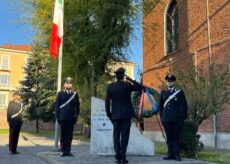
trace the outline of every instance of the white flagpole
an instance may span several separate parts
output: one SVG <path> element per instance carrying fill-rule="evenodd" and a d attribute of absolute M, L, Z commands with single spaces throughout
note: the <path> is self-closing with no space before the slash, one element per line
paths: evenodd
<path fill-rule="evenodd" d="M 58 62 L 58 70 L 57 74 L 58 72 L 57 85 L 57 94 L 60 90 L 61 92 L 61 85 L 62 69 L 62 56 L 63 40 L 63 36 L 62 39 L 59 49 Z M 59 126 L 57 121 L 56 119 L 55 126 L 55 148 L 58 149 L 59 132 Z"/>
<path fill-rule="evenodd" d="M 62 64 L 63 48 L 63 37 L 62 35 L 61 41 L 60 48 L 59 46 L 58 62 L 58 70 L 57 75 L 58 73 L 57 84 L 57 94 L 60 90 L 61 92 L 61 87 L 62 71 Z M 58 150 L 59 133 L 59 126 L 57 121 L 56 119 L 55 126 L 55 149 Z M 62 14 L 63 14 L 61 18 L 62 19 L 62 23 L 60 27 L 60 31 L 61 29 L 64 36 L 63 27 L 64 29 L 64 0 L 62 0 L 63 5 L 63 9 Z"/>

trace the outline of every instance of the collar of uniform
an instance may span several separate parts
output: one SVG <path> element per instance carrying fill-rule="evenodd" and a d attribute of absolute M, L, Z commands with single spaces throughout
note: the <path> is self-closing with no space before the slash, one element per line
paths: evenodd
<path fill-rule="evenodd" d="M 21 102 L 17 100 L 15 100 L 15 102 L 20 104 Z"/>
<path fill-rule="evenodd" d="M 166 89 L 169 90 L 171 92 L 173 92 L 175 88 L 174 87 Z"/>
<path fill-rule="evenodd" d="M 64 89 L 64 93 L 65 91 L 68 95 L 69 94 L 73 92 L 70 90 Z"/>

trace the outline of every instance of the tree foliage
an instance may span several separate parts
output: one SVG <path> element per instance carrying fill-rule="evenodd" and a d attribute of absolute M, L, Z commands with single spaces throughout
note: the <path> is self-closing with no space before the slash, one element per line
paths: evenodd
<path fill-rule="evenodd" d="M 199 69 L 194 66 L 189 66 L 185 69 L 181 71 L 178 71 L 176 75 L 178 79 L 177 86 L 184 90 L 188 103 L 188 121 L 184 123 L 186 127 L 183 129 L 183 133 L 181 136 L 181 148 L 185 154 L 189 156 L 196 157 L 198 152 L 198 151 L 202 150 L 204 145 L 199 140 L 201 136 L 197 133 L 200 125 L 205 119 L 209 118 L 212 114 L 221 112 L 224 108 L 224 104 L 229 103 L 230 97 L 229 87 L 230 85 L 230 73 L 228 69 L 224 70 L 217 70 L 213 64 L 209 71 L 210 75 L 209 76 L 204 72 L 206 71 L 202 65 L 199 68 Z M 189 128 L 187 127 L 192 126 Z"/>
<path fill-rule="evenodd" d="M 25 114 L 25 118 L 29 120 L 37 120 L 37 133 L 38 131 L 38 120 L 42 120 L 46 122 L 54 119 L 54 113 L 53 115 L 55 97 L 56 95 L 56 61 L 51 60 L 48 50 L 52 21 L 53 0 L 39 0 L 35 1 L 27 0 L 21 0 L 24 15 L 23 16 L 21 21 L 24 23 L 31 24 L 33 28 L 34 32 L 33 45 L 33 54 L 30 55 L 28 59 L 27 65 L 24 69 L 27 76 L 21 81 L 22 87 L 23 97 L 23 102 L 26 106 Z"/>
<path fill-rule="evenodd" d="M 123 48 L 127 47 L 129 43 L 129 37 L 132 29 L 130 23 L 130 17 L 134 14 L 134 10 L 131 5 L 131 1 L 127 0 L 119 0 L 115 1 L 109 0 L 102 1 L 98 0 L 75 0 L 66 2 L 66 8 L 68 8 L 65 13 L 65 28 L 64 49 L 64 54 L 70 58 L 73 59 L 70 65 L 72 70 L 67 70 L 73 74 L 77 77 L 75 78 L 78 84 L 84 84 L 88 86 L 89 94 L 91 96 L 97 96 L 97 88 L 99 80 L 105 75 L 109 61 L 113 61 L 119 59 L 125 59 L 126 55 L 123 52 Z M 65 57 L 66 64 L 71 62 Z"/>
<path fill-rule="evenodd" d="M 63 52 L 63 78 L 66 76 L 72 76 L 74 79 L 74 88 L 77 89 L 80 95 L 81 103 L 81 109 L 86 110 L 90 108 L 90 100 L 91 96 L 103 96 L 105 91 L 105 87 L 110 77 L 108 66 L 112 60 L 113 61 L 124 59 L 128 57 L 124 50 L 129 45 L 130 37 L 133 27 L 131 22 L 135 17 L 138 6 L 136 0 L 115 0 L 72 0 L 70 1 L 64 1 L 64 29 Z M 28 0 L 22 0 L 23 7 L 25 11 L 25 18 L 26 22 L 32 24 L 35 31 L 34 44 L 35 49 L 34 54 L 41 54 L 41 50 L 47 50 L 49 46 L 51 29 L 53 14 L 54 0 L 38 0 L 34 1 Z M 49 67 L 46 75 L 51 74 L 54 78 L 56 72 L 55 67 Z M 39 85 L 47 84 L 57 78 L 49 79 L 43 78 L 41 83 Z M 47 58 L 43 62 L 52 66 L 56 63 Z M 41 61 L 41 55 L 32 55 L 33 60 Z M 40 90 L 41 96 L 46 97 L 45 90 Z M 49 96 L 53 97 L 53 94 Z M 37 101 L 41 101 L 38 98 Z"/>
<path fill-rule="evenodd" d="M 55 84 L 54 80 L 55 80 L 52 76 L 49 71 L 51 63 L 47 62 L 48 57 L 46 52 L 36 50 L 33 55 L 28 60 L 27 66 L 24 69 L 26 74 L 25 78 L 21 82 L 22 86 L 21 90 L 22 92 L 23 104 L 24 104 L 26 108 L 25 113 L 25 117 L 29 120 L 35 120 L 40 119 L 46 122 L 53 119 L 53 116 L 54 104 L 53 104 L 55 96 Z M 41 53 L 36 53 L 39 52 Z"/>
<path fill-rule="evenodd" d="M 208 77 L 204 72 L 205 71 L 201 66 L 197 71 L 197 68 L 193 66 L 190 66 L 186 69 L 177 73 L 177 79 L 178 77 L 177 85 L 184 90 L 188 103 L 189 110 L 188 111 L 188 115 L 189 119 L 195 121 L 200 125 L 203 121 L 209 117 L 214 113 L 218 113 L 223 110 L 224 104 L 229 103 L 230 95 L 229 87 L 230 85 L 230 75 L 229 70 L 224 70 L 220 71 L 215 69 L 215 64 L 210 68 L 211 78 L 211 82 Z"/>

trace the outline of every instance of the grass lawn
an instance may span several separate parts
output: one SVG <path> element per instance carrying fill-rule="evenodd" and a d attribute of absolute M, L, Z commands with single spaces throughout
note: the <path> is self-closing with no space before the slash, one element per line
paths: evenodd
<path fill-rule="evenodd" d="M 229 164 L 230 162 L 230 151 L 226 151 L 210 149 L 206 149 L 198 153 L 198 158 L 196 159 L 200 160 L 212 162 L 220 164 Z M 155 148 L 156 154 L 162 154 L 166 155 L 167 151 L 167 147 L 166 144 L 158 143 L 155 142 Z"/>
<path fill-rule="evenodd" d="M 0 135 L 8 135 L 9 133 L 9 129 L 0 129 Z"/>
<path fill-rule="evenodd" d="M 230 162 L 230 151 L 226 151 L 210 150 L 205 150 L 201 152 L 198 155 L 198 159 L 206 161 L 214 162 L 220 164 L 229 164 Z"/>
<path fill-rule="evenodd" d="M 43 131 L 41 131 L 38 133 L 37 133 L 34 131 L 28 131 L 22 130 L 20 134 L 23 135 L 28 135 L 32 136 L 45 137 L 53 138 L 54 136 L 54 131 L 47 130 Z M 73 138 L 80 141 L 89 142 L 90 140 L 90 139 L 82 134 L 81 133 L 75 132 Z M 9 135 L 9 129 L 0 129 L 0 135 Z"/>

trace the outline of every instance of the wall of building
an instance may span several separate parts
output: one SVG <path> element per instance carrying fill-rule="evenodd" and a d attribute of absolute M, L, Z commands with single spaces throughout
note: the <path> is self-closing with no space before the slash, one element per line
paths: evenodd
<path fill-rule="evenodd" d="M 178 50 L 165 56 L 165 44 L 164 40 L 165 30 L 164 24 L 165 19 L 164 17 L 167 5 L 170 3 L 170 0 L 162 0 L 149 14 L 144 16 L 143 25 L 144 29 L 143 34 L 144 56 L 144 84 L 153 87 L 158 90 L 161 83 L 159 79 L 163 79 L 167 72 L 174 72 L 183 69 L 187 65 L 195 62 L 195 60 L 200 68 L 203 64 L 203 68 L 207 70 L 208 66 L 208 41 L 207 28 L 206 5 L 206 1 L 194 0 L 177 0 L 178 6 L 179 28 L 179 43 Z M 209 5 L 210 19 L 210 25 L 212 54 L 211 58 L 213 63 L 216 63 L 217 71 L 229 68 L 230 62 L 230 1 L 226 0 L 211 0 Z M 230 114 L 230 107 L 226 105 L 224 111 L 219 114 L 217 120 L 218 128 L 218 132 L 230 132 L 230 126 L 229 122 Z M 155 118 L 145 119 L 145 130 L 148 131 L 159 130 L 157 122 Z M 213 132 L 212 118 L 205 120 L 201 126 L 200 131 L 207 132 Z M 144 105 L 149 106 L 147 102 Z"/>
<path fill-rule="evenodd" d="M 24 72 L 23 67 L 25 66 L 26 60 L 28 56 L 30 53 L 30 51 L 26 51 L 10 49 L 2 48 L 0 46 L 0 59 L 1 59 L 0 63 L 1 67 L 3 62 L 2 59 L 3 56 L 8 56 L 9 58 L 9 67 L 6 69 L 0 69 L 0 74 L 8 74 L 9 76 L 9 83 L 7 84 L 2 84 L 0 81 L 0 94 L 6 94 L 6 98 L 5 105 L 0 106 L 0 128 L 8 128 L 8 126 L 6 118 L 6 112 L 9 101 L 13 100 L 12 99 L 13 94 L 20 86 L 20 82 L 24 77 Z"/>
<path fill-rule="evenodd" d="M 134 70 L 135 64 L 131 62 L 127 61 L 120 61 L 122 62 L 118 62 L 114 63 L 109 66 L 111 70 L 112 73 L 118 69 L 118 68 L 122 67 L 127 70 L 126 71 L 126 73 L 125 71 L 126 75 L 127 75 L 132 78 L 134 79 Z"/>

